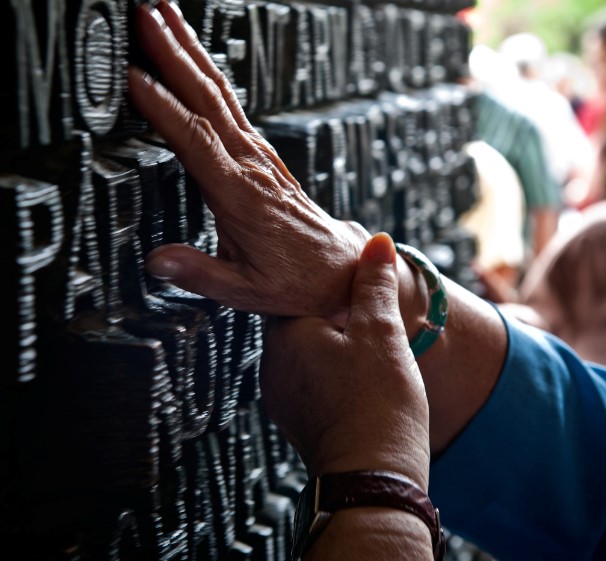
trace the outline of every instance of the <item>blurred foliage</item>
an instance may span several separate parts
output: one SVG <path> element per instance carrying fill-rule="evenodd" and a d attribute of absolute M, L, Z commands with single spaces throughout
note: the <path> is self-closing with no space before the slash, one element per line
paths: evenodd
<path fill-rule="evenodd" d="M 522 31 L 532 32 L 540 36 L 545 42 L 550 53 L 565 51 L 580 55 L 581 49 L 581 40 L 588 18 L 605 7 L 605 0 L 477 0 L 477 9 L 485 12 L 485 19 L 483 25 L 488 26 L 482 34 L 485 42 L 490 46 L 495 47 L 508 35 Z"/>

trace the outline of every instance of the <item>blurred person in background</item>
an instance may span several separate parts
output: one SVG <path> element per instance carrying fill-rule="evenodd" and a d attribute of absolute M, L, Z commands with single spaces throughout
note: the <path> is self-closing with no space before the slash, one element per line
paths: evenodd
<path fill-rule="evenodd" d="M 584 104 L 579 114 L 579 119 L 583 128 L 589 136 L 594 150 L 594 162 L 590 180 L 586 184 L 574 185 L 567 190 L 566 196 L 568 204 L 574 208 L 581 209 L 606 198 L 606 8 L 595 14 L 589 21 L 583 39 L 583 49 L 587 63 L 593 72 L 596 83 L 596 95 Z"/>
<path fill-rule="evenodd" d="M 572 347 L 583 359 L 606 365 L 606 258 L 606 200 L 589 206 L 580 213 L 580 220 L 571 223 L 569 228 L 560 230 L 529 268 L 517 291 L 508 291 L 486 275 L 482 279 L 488 288 L 489 299 L 499 301 L 501 309 L 514 315 L 526 323 L 553 333 Z"/>
<path fill-rule="evenodd" d="M 544 144 L 549 168 L 561 189 L 565 190 L 570 182 L 588 182 L 594 162 L 594 151 L 573 110 L 568 99 L 548 85 L 543 77 L 544 68 L 548 55 L 544 42 L 535 34 L 524 32 L 509 35 L 500 45 L 498 50 L 500 54 L 517 68 L 519 79 L 512 81 L 510 87 L 502 88 L 498 92 L 506 103 L 510 104 L 534 122 L 539 130 Z"/>
<path fill-rule="evenodd" d="M 477 175 L 478 195 L 476 204 L 460 217 L 460 225 L 473 234 L 477 242 L 477 251 L 474 266 L 481 280 L 486 278 L 491 280 L 483 286 L 499 286 L 499 292 L 505 295 L 509 292 L 515 292 L 526 262 L 526 250 L 524 236 L 524 219 L 526 211 L 523 188 L 516 172 L 503 155 L 483 140 L 477 140 L 467 144 L 465 150 L 474 160 Z M 494 299 L 493 293 L 484 293 L 484 297 Z"/>
<path fill-rule="evenodd" d="M 472 49 L 469 61 L 470 77 L 468 85 L 475 92 L 474 101 L 475 142 L 467 146 L 476 164 L 480 189 L 480 199 L 464 220 L 478 239 L 479 253 L 476 265 L 480 275 L 488 275 L 505 293 L 516 288 L 518 279 L 530 261 L 539 254 L 557 230 L 562 203 L 561 189 L 549 171 L 545 150 L 539 130 L 529 118 L 514 108 L 504 103 L 498 94 L 499 90 L 509 87 L 518 78 L 516 69 L 494 50 L 484 45 L 478 45 Z M 520 259 L 516 248 L 522 235 L 523 254 Z M 516 203 L 521 186 L 523 201 Z M 521 214 L 521 232 L 517 229 Z M 494 152 L 503 157 L 504 163 Z M 503 239 L 497 244 L 494 239 Z"/>
<path fill-rule="evenodd" d="M 594 96 L 594 81 L 592 71 L 584 61 L 582 57 L 569 52 L 557 52 L 547 58 L 544 69 L 544 78 L 547 84 L 565 97 L 568 101 L 581 126 L 581 115 L 588 100 Z"/>
<path fill-rule="evenodd" d="M 508 291 L 488 277 L 483 278 L 489 298 L 527 323 L 549 331 L 565 341 L 586 360 L 606 364 L 606 244 L 606 128 L 605 123 L 606 93 L 606 11 L 602 11 L 599 18 L 594 17 L 584 39 L 586 55 L 591 62 L 599 87 L 597 96 L 583 106 L 580 115 L 586 118 L 585 127 L 595 145 L 595 166 L 590 183 L 578 183 L 579 191 L 567 191 L 568 201 L 579 211 L 574 221 L 569 221 L 567 228 L 561 228 L 542 253 L 531 265 L 517 291 Z"/>
<path fill-rule="evenodd" d="M 586 26 L 586 30 L 583 36 L 583 56 L 589 69 L 593 74 L 595 82 L 595 93 L 581 111 L 579 116 L 583 129 L 591 136 L 595 135 L 604 125 L 604 120 L 606 113 L 606 8 L 596 13 L 589 20 Z"/>

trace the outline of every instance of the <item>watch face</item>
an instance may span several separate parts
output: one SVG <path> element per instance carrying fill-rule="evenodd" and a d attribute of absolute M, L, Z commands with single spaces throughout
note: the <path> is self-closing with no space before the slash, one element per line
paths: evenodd
<path fill-rule="evenodd" d="M 302 554 L 305 541 L 308 535 L 315 515 L 314 510 L 316 478 L 312 478 L 305 486 L 298 499 L 294 522 L 294 532 L 292 549 L 291 554 L 291 561 L 298 561 Z"/>

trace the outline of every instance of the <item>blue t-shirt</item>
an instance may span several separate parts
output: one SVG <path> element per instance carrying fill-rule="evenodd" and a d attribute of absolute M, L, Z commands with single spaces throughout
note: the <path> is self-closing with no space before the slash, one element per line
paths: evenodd
<path fill-rule="evenodd" d="M 597 551 L 599 542 L 606 534 L 606 367 L 583 362 L 570 347 L 554 336 L 510 318 L 503 318 L 508 332 L 508 348 L 506 360 L 498 382 L 487 402 L 458 437 L 430 467 L 429 495 L 440 511 L 443 525 L 454 533 L 477 545 L 500 561 L 596 561 L 606 559 L 605 543 Z"/>

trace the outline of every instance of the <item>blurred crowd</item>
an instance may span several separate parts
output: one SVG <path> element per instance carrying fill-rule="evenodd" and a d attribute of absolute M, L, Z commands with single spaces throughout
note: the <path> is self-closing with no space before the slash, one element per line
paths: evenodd
<path fill-rule="evenodd" d="M 589 19 L 583 33 L 581 54 L 549 53 L 541 38 L 532 33 L 521 32 L 508 36 L 496 49 L 480 44 L 474 46 L 470 56 L 470 87 L 475 91 L 476 135 L 467 150 L 476 163 L 479 191 L 478 203 L 463 217 L 463 223 L 478 239 L 477 271 L 486 298 L 514 313 L 523 320 L 551 331 L 566 341 L 586 359 L 606 363 L 606 253 L 606 9 L 602 9 Z"/>

